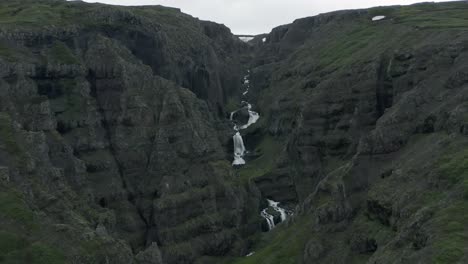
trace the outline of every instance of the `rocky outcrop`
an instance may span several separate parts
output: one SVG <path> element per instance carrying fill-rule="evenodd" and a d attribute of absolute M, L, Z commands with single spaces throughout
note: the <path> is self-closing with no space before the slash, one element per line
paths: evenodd
<path fill-rule="evenodd" d="M 466 207 L 466 202 L 460 192 L 465 188 L 459 162 L 464 163 L 465 130 L 464 126 L 466 83 L 464 75 L 467 37 L 464 30 L 468 23 L 454 24 L 449 19 L 468 12 L 466 3 L 451 3 L 446 5 L 426 4 L 403 7 L 374 8 L 369 10 L 343 11 L 297 20 L 293 23 L 276 28 L 261 41 L 250 42 L 256 49 L 251 71 L 252 86 L 262 88 L 258 93 L 258 108 L 266 120 L 262 129 L 264 133 L 275 138 L 283 147 L 276 163 L 255 180 L 264 196 L 286 202 L 295 196 L 300 205 L 296 207 L 295 215 L 277 235 L 268 235 L 270 243 L 258 248 L 251 262 L 280 263 L 288 257 L 299 263 L 409 263 L 416 262 L 463 263 L 467 253 L 462 241 L 453 238 L 465 233 L 466 229 L 446 231 L 451 235 L 443 234 L 440 219 L 445 217 L 464 218 L 465 214 L 441 212 L 439 208 L 450 207 L 452 211 Z M 386 20 L 373 22 L 372 17 L 386 14 Z M 446 12 L 444 18 L 440 17 L 438 12 Z M 454 180 L 448 185 L 446 176 Z M 289 239 L 284 233 L 297 239 Z"/>
<path fill-rule="evenodd" d="M 0 219 L 0 261 L 10 263 L 101 263 L 217 263 L 225 261 L 267 263 L 464 263 L 466 256 L 466 166 L 467 66 L 466 3 L 425 4 L 412 6 L 336 12 L 298 20 L 256 37 L 247 44 L 235 38 L 225 26 L 192 18 L 176 9 L 161 7 L 120 7 L 53 0 L 28 1 L 1 3 L 0 31 Z M 243 76 L 250 68 L 248 101 L 262 117 L 255 125 L 242 131 L 247 150 L 243 167 L 232 168 L 232 131 L 227 117 L 240 100 Z M 272 208 L 267 209 L 277 227 L 264 237 L 259 232 L 270 230 L 260 216 L 261 209 L 268 208 L 267 199 L 276 201 L 293 216 L 282 222 L 282 214 Z M 245 124 L 250 114 L 240 110 L 232 118 Z M 377 15 L 385 15 L 385 20 L 371 21 Z"/>
<path fill-rule="evenodd" d="M 18 3 L 23 10 L 45 9 L 68 16 L 67 27 L 59 27 L 55 18 L 32 25 L 21 21 L 20 15 L 8 14 L 20 21 L 13 27 L 1 23 L 2 51 L 11 54 L 1 58 L 0 111 L 2 137 L 0 155 L 2 189 L 22 192 L 21 201 L 25 201 L 39 227 L 30 231 L 34 235 L 26 241 L 40 239 L 49 247 L 57 247 L 56 258 L 80 263 L 192 263 L 202 256 L 221 256 L 245 250 L 242 240 L 261 226 L 259 218 L 251 208 L 258 207 L 258 197 L 243 185 L 238 184 L 227 158 L 229 138 L 224 106 L 230 94 L 236 94 L 241 85 L 241 67 L 239 55 L 245 44 L 235 39 L 226 27 L 197 20 L 174 9 L 161 7 L 125 8 L 58 1 L 43 1 L 26 7 Z M 4 218 L 1 223 L 16 229 L 14 222 L 17 215 Z M 43 238 L 42 233 L 58 224 L 63 231 L 53 231 Z M 0 254 L 4 258 L 23 249 L 13 248 Z M 74 248 L 60 241 L 67 240 L 79 244 Z M 6 11 L 13 6 L 1 4 Z"/>

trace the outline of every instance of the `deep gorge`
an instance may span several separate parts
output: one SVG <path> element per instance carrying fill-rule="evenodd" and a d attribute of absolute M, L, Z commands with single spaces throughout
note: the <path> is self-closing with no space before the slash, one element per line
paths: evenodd
<path fill-rule="evenodd" d="M 468 76 L 468 5 L 464 2 L 431 3 L 334 12 L 300 19 L 244 42 L 223 25 L 199 20 L 170 7 L 123 7 L 52 0 L 0 2 L 0 225 L 0 263 L 136 263 L 140 264 L 207 263 L 466 263 L 468 236 L 467 116 Z M 235 158 L 234 120 L 243 142 L 243 154 Z"/>

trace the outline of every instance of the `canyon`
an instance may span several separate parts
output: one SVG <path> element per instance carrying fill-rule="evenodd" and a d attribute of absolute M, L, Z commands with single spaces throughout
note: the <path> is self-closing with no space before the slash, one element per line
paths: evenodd
<path fill-rule="evenodd" d="M 178 263 L 284 263 L 431 263 L 468 263 L 468 62 L 468 4 L 464 1 L 340 11 L 295 20 L 292 24 L 275 27 L 271 32 L 241 40 L 223 25 L 194 18 L 177 9 L 160 6 L 127 7 L 56 0 L 17 0 L 0 2 L 0 226 L 0 263 L 58 264 L 63 263 L 169 264 Z"/>

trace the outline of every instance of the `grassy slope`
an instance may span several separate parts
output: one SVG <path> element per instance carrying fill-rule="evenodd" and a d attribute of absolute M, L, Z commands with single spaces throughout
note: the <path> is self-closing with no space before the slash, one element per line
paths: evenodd
<path fill-rule="evenodd" d="M 244 166 L 239 169 L 239 174 L 241 182 L 247 182 L 252 179 L 260 177 L 272 171 L 276 163 L 278 153 L 281 153 L 282 147 L 280 141 L 270 136 L 266 136 L 258 143 L 254 152 L 256 154 L 260 156 L 251 161 L 250 161 Z"/>
<path fill-rule="evenodd" d="M 407 180 L 399 178 L 383 180 L 374 186 L 369 192 L 370 197 L 375 193 L 385 198 L 394 199 L 410 195 L 413 203 L 407 208 L 411 213 L 408 221 L 412 221 L 420 211 L 429 210 L 434 214 L 424 228 L 431 230 L 431 236 L 427 251 L 429 263 L 447 264 L 454 263 L 468 253 L 468 228 L 466 224 L 468 220 L 468 154 L 466 150 L 467 140 L 463 138 L 449 139 L 452 143 L 441 149 L 434 149 L 430 142 L 437 142 L 437 138 L 448 137 L 443 135 L 431 135 L 417 139 L 417 143 L 404 149 L 401 154 L 402 158 L 393 161 L 406 171 L 421 170 L 419 175 L 414 175 L 414 184 L 409 184 L 402 189 L 401 182 Z M 347 252 L 337 252 L 342 248 L 339 243 L 345 243 L 353 234 L 362 233 L 374 238 L 379 245 L 384 245 L 398 238 L 398 233 L 376 220 L 368 217 L 368 211 L 364 210 L 359 212 L 344 232 L 332 233 L 316 228 L 315 223 L 316 215 L 312 213 L 295 218 L 293 223 L 287 226 L 281 225 L 274 230 L 261 236 L 252 250 L 256 252 L 253 256 L 234 259 L 227 263 L 249 264 L 254 263 L 299 263 L 302 257 L 305 243 L 315 236 L 325 244 L 334 245 L 337 253 L 347 256 L 348 263 L 365 263 L 371 255 L 365 254 L 351 254 Z M 405 153 L 415 154 L 421 148 L 426 147 L 432 151 L 435 160 L 422 160 L 428 158 L 423 155 L 415 160 L 405 161 Z M 428 189 L 420 188 L 435 177 L 448 184 L 442 188 Z M 385 259 L 397 259 L 399 254 L 403 253 L 405 249 L 395 250 L 391 248 L 382 252 Z M 333 203 L 326 197 L 317 197 L 313 203 L 317 208 Z M 427 168 L 416 168 L 412 162 L 418 162 L 422 164 L 431 164 L 434 166 Z M 436 172 L 428 179 L 423 179 L 424 175 L 431 171 Z"/>

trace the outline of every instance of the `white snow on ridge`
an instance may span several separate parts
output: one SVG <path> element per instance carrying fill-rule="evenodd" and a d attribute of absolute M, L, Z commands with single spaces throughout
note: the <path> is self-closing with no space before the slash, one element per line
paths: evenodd
<path fill-rule="evenodd" d="M 264 39 L 263 37 L 262 42 L 265 43 L 267 39 L 265 37 Z"/>
<path fill-rule="evenodd" d="M 376 16 L 372 18 L 372 21 L 377 21 L 382 20 L 386 18 L 386 17 L 382 15 L 380 16 Z"/>
<path fill-rule="evenodd" d="M 252 40 L 253 39 L 255 38 L 253 37 L 242 36 L 238 38 L 240 39 L 240 40 L 244 42 L 248 42 Z"/>

